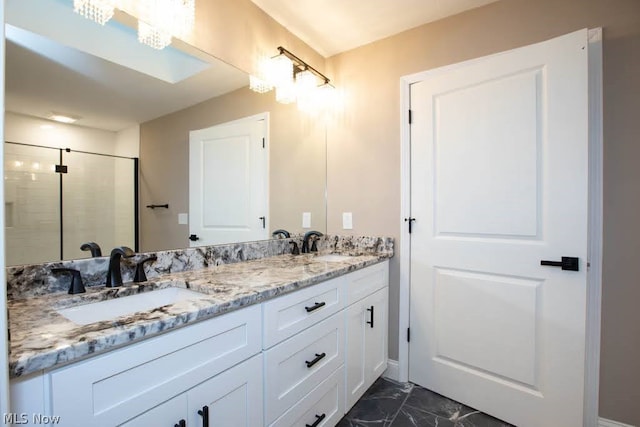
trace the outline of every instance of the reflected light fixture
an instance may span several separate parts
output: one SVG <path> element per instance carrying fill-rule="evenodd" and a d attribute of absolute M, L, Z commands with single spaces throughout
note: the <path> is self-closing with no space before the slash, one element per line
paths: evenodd
<path fill-rule="evenodd" d="M 101 25 L 103 25 L 113 17 L 114 13 L 116 0 L 74 0 L 74 11 L 89 19 L 94 21 Z"/>
<path fill-rule="evenodd" d="M 275 87 L 276 101 L 287 104 L 296 101 L 299 109 L 310 112 L 315 110 L 324 109 L 330 106 L 331 94 L 335 89 L 326 76 L 286 49 L 278 46 L 279 54 L 271 58 L 265 58 L 259 61 L 257 75 L 250 75 L 250 89 L 259 93 L 266 93 Z"/>
<path fill-rule="evenodd" d="M 74 0 L 74 11 L 89 19 L 103 25 L 113 17 L 116 8 L 132 13 L 138 18 L 138 40 L 142 43 L 156 49 L 162 49 L 170 44 L 172 37 L 183 38 L 193 29 L 195 18 L 195 0 Z"/>
<path fill-rule="evenodd" d="M 50 119 L 59 122 L 69 124 L 76 122 L 78 119 L 78 117 L 74 117 L 54 112 L 48 117 Z"/>

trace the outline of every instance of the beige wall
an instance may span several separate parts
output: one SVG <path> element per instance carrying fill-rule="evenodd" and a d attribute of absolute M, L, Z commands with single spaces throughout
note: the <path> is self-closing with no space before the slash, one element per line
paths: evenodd
<path fill-rule="evenodd" d="M 322 72 L 324 65 L 324 58 L 280 25 L 249 0 L 208 0 L 196 2 L 196 23 L 193 35 L 185 41 L 212 55 L 247 72 L 255 71 L 258 55 L 272 56 L 277 54 L 277 47 L 282 46 L 288 49 Z"/>
<path fill-rule="evenodd" d="M 544 40 L 586 27 L 604 27 L 604 122 L 605 144 L 603 321 L 601 363 L 601 416 L 639 426 L 640 374 L 637 363 L 640 358 L 640 311 L 635 309 L 640 293 L 636 278 L 640 275 L 640 227 L 635 223 L 640 207 L 639 174 L 636 164 L 640 154 L 640 121 L 637 117 L 640 110 L 640 0 L 503 0 L 496 3 L 427 25 L 330 58 L 325 64 L 327 73 L 346 94 L 346 106 L 340 119 L 328 127 L 328 233 L 341 233 L 341 212 L 353 211 L 354 228 L 351 233 L 400 236 L 400 167 L 399 80 L 401 76 Z M 197 29 L 191 41 L 198 47 L 249 72 L 258 53 L 270 53 L 281 43 L 321 69 L 323 59 L 247 0 L 212 0 L 198 3 Z M 180 138 L 169 127 L 160 124 L 146 130 L 149 141 L 162 136 L 179 143 L 141 147 L 142 162 L 157 161 L 168 171 L 177 164 L 186 164 L 186 153 L 179 145 Z M 390 357 L 397 358 L 397 336 L 399 264 L 397 256 L 391 264 Z M 157 174 L 144 176 L 143 180 L 162 183 L 171 189 L 174 184 L 159 169 Z M 171 236 L 176 246 L 183 246 L 184 232 L 180 230 Z M 165 197 L 164 190 L 150 189 L 148 194 L 159 201 Z M 186 193 L 178 202 L 186 207 Z"/>
<path fill-rule="evenodd" d="M 189 212 L 188 195 L 189 188 L 188 175 L 189 131 L 199 129 L 269 111 L 269 200 L 270 210 L 269 217 L 270 231 L 283 228 L 291 232 L 302 232 L 302 212 L 311 212 L 311 227 L 322 232 L 326 232 L 325 184 L 326 164 L 325 127 L 323 123 L 297 110 L 295 105 L 284 105 L 275 102 L 273 93 L 261 95 L 244 88 L 181 111 L 141 124 L 140 163 L 140 238 L 141 250 L 146 251 L 183 247 L 188 246 L 189 225 L 178 225 L 177 214 Z M 147 204 L 169 203 L 170 209 L 144 209 Z"/>
<path fill-rule="evenodd" d="M 637 220 L 640 209 L 640 173 L 636 165 L 640 155 L 640 119 L 640 0 L 505 0 L 405 32 L 333 57 L 328 60 L 327 71 L 345 92 L 346 104 L 343 117 L 328 129 L 328 233 L 346 233 L 341 228 L 341 212 L 353 211 L 354 234 L 390 235 L 399 238 L 402 225 L 400 215 L 400 161 L 399 84 L 401 76 L 537 42 L 587 27 L 604 27 L 604 222 L 603 327 L 602 331 L 600 416 L 640 426 L 640 369 L 637 364 L 640 359 L 640 286 L 636 286 L 640 275 L 640 225 Z M 397 342 L 399 261 L 396 255 L 391 265 L 390 318 L 390 358 L 397 358 Z"/>

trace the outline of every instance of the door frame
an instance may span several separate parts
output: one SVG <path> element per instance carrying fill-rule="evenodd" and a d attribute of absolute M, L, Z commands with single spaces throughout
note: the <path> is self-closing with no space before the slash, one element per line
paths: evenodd
<path fill-rule="evenodd" d="M 603 136 L 602 111 L 602 28 L 596 28 L 588 30 L 589 105 L 589 183 L 588 241 L 587 306 L 585 379 L 584 416 L 585 426 L 598 426 L 598 420 L 601 311 L 602 270 L 603 186 Z M 398 381 L 406 383 L 409 379 L 409 345 L 407 334 L 410 322 L 410 237 L 405 219 L 411 216 L 411 156 L 409 115 L 410 105 L 410 85 L 439 74 L 462 68 L 494 55 L 489 55 L 401 77 L 400 82 L 401 164 L 401 215 L 399 219 L 400 233 L 399 253 L 400 271 L 399 294 L 398 351 Z"/>

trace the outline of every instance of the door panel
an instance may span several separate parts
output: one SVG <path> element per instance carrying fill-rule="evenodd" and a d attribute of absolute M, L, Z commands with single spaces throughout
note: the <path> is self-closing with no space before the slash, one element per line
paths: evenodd
<path fill-rule="evenodd" d="M 539 69 L 512 75 L 434 95 L 434 125 L 436 226 L 437 234 L 476 235 L 522 237 L 536 237 L 538 233 L 538 154 L 544 120 L 538 100 L 543 89 Z M 473 206 L 473 215 L 469 215 L 469 206 Z"/>
<path fill-rule="evenodd" d="M 588 109 L 587 104 L 587 30 L 583 30 L 549 41 L 487 57 L 432 72 L 426 79 L 411 86 L 411 216 L 416 218 L 411 237 L 410 380 L 459 401 L 521 427 L 559 425 L 566 427 L 582 426 L 586 302 Z M 541 260 L 559 260 L 563 256 L 579 257 L 580 271 L 568 271 L 539 265 Z"/>
<path fill-rule="evenodd" d="M 196 246 L 267 239 L 268 225 L 268 172 L 266 146 L 266 124 L 264 118 L 249 117 L 245 119 L 208 128 L 190 132 L 189 201 L 189 233 L 197 236 L 199 240 L 191 241 L 191 246 Z"/>

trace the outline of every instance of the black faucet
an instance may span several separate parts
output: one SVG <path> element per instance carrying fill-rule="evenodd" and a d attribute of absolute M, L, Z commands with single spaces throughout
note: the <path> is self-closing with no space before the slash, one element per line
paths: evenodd
<path fill-rule="evenodd" d="M 283 236 L 285 238 L 290 238 L 290 234 L 287 230 L 281 229 L 279 229 L 272 232 L 272 237 L 277 238 L 275 237 L 280 238 L 279 236 Z"/>
<path fill-rule="evenodd" d="M 120 262 L 122 257 L 128 258 L 134 256 L 135 254 L 133 250 L 125 246 L 120 246 L 122 247 L 117 247 L 112 250 L 110 255 L 109 266 L 107 274 L 106 285 L 108 287 L 117 287 L 123 285 Z"/>
<path fill-rule="evenodd" d="M 80 249 L 83 251 L 90 251 L 92 257 L 101 257 L 102 255 L 100 246 L 97 243 L 93 242 L 86 242 L 81 245 Z"/>
<path fill-rule="evenodd" d="M 301 251 L 303 253 L 309 253 L 311 252 L 309 251 L 317 252 L 317 248 L 315 240 L 314 240 L 312 245 L 311 250 L 309 248 L 309 239 L 313 236 L 314 236 L 318 238 L 324 235 L 320 232 L 316 231 L 310 231 L 304 234 L 303 243 Z"/>

